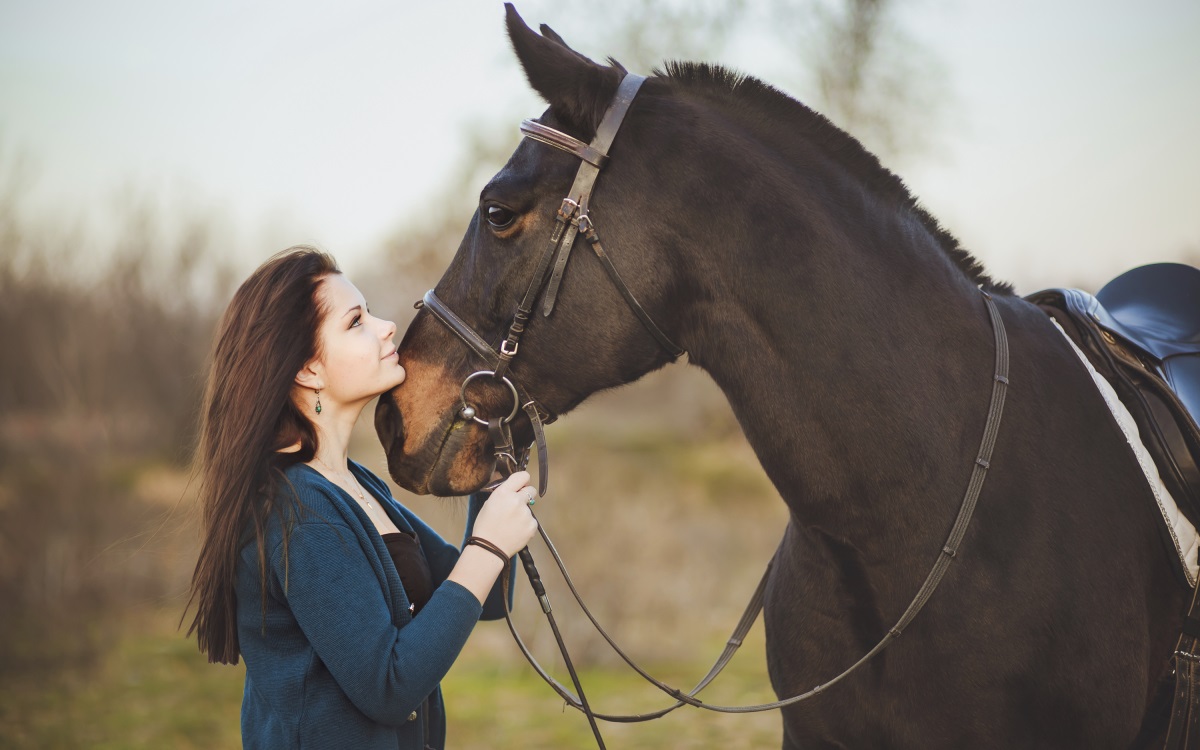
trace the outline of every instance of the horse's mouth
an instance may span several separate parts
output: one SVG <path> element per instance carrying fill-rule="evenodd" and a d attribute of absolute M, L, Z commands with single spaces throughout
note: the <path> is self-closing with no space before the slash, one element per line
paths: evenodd
<path fill-rule="evenodd" d="M 474 491 L 485 485 L 492 475 L 494 459 L 488 450 L 486 432 L 450 413 L 427 435 L 421 446 L 406 451 L 405 435 L 400 425 L 400 411 L 386 394 L 376 409 L 375 426 L 386 455 L 389 474 L 399 486 L 412 493 L 422 495 L 429 494 L 445 497 L 460 496 Z"/>
<path fill-rule="evenodd" d="M 423 484 L 430 494 L 443 497 L 464 495 L 477 490 L 488 482 L 493 472 L 495 461 L 486 450 L 485 439 L 480 439 L 481 432 L 472 423 L 457 419 L 451 418 L 424 479 Z"/>

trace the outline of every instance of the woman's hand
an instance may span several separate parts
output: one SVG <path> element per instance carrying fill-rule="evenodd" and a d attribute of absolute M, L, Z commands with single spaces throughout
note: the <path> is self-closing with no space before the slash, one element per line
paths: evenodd
<path fill-rule="evenodd" d="M 522 471 L 513 474 L 494 490 L 477 515 L 470 534 L 494 545 L 510 558 L 526 546 L 537 529 L 537 523 L 532 514 L 529 503 L 536 493 L 529 485 L 529 473 Z M 469 543 L 461 552 L 459 560 L 447 578 L 471 590 L 482 605 L 505 565 L 500 558 L 484 547 Z"/>
<path fill-rule="evenodd" d="M 536 490 L 529 485 L 530 477 L 528 472 L 520 471 L 511 475 L 493 491 L 476 518 L 472 534 L 495 544 L 510 558 L 526 546 L 537 529 L 537 523 L 531 512 L 529 503 L 536 495 Z"/>

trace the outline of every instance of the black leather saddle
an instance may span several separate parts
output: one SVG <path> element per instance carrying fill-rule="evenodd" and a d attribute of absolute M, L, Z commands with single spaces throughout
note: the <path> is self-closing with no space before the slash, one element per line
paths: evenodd
<path fill-rule="evenodd" d="M 1055 319 L 1111 385 L 1133 417 L 1145 445 L 1155 461 L 1164 483 L 1191 524 L 1200 527 L 1200 392 L 1200 269 L 1178 263 L 1162 263 L 1138 267 L 1110 281 L 1094 296 L 1078 289 L 1048 289 L 1025 297 Z"/>

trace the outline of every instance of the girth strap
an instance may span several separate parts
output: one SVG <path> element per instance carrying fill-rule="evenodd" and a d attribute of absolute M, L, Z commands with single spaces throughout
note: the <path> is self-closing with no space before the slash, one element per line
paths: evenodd
<path fill-rule="evenodd" d="M 1175 686 L 1167 735 L 1164 745 L 1165 750 L 1200 750 L 1200 585 L 1193 592 L 1188 612 L 1171 661 L 1174 667 Z"/>

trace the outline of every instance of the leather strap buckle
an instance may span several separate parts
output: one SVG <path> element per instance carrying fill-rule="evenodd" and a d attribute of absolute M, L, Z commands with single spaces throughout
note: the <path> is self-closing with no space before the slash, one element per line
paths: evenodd
<path fill-rule="evenodd" d="M 579 209 L 579 204 L 575 201 L 568 197 L 563 199 L 562 203 L 558 211 L 558 215 L 563 221 L 567 221 L 571 219 Z"/>

